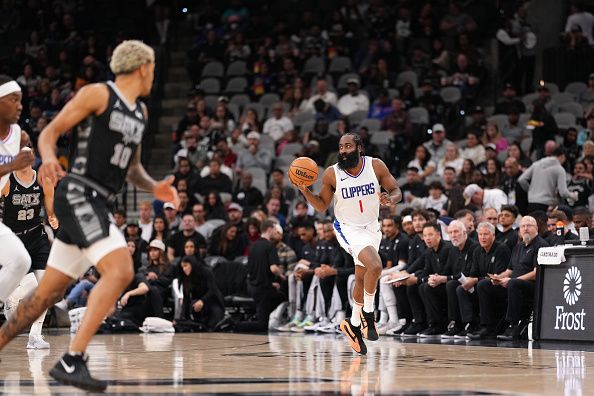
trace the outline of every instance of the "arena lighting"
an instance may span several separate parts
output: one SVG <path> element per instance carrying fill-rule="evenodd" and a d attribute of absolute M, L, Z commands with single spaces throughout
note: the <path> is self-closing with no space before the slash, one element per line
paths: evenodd
<path fill-rule="evenodd" d="M 181 11 L 183 12 L 181 13 L 187 13 L 188 12 L 188 8 L 187 7 L 183 7 Z"/>

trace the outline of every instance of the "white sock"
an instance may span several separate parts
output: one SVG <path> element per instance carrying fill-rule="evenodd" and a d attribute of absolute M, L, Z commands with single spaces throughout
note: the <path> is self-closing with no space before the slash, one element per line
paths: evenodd
<path fill-rule="evenodd" d="M 387 308 L 389 316 L 389 321 L 394 323 L 398 322 L 398 316 L 396 306 L 387 306 Z"/>
<path fill-rule="evenodd" d="M 389 316 L 387 311 L 380 311 L 380 317 L 379 324 L 387 323 L 388 322 L 390 317 Z"/>
<path fill-rule="evenodd" d="M 45 311 L 38 320 L 34 322 L 31 326 L 29 334 L 29 337 L 42 334 L 42 329 L 45 317 L 47 311 Z"/>
<path fill-rule="evenodd" d="M 374 311 L 375 296 L 375 292 L 374 290 L 373 294 L 369 294 L 366 290 L 364 293 L 364 298 L 363 311 L 367 313 L 373 313 Z"/>
<path fill-rule="evenodd" d="M 352 325 L 356 327 L 359 327 L 361 323 L 360 314 L 361 316 L 361 311 L 363 307 L 360 303 L 355 302 L 352 309 L 351 319 L 350 320 Z"/>

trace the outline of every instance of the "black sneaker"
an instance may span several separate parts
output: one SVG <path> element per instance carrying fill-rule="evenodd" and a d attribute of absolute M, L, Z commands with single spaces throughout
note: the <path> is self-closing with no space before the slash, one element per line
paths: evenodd
<path fill-rule="evenodd" d="M 441 338 L 444 339 L 451 339 L 455 338 L 455 336 L 460 330 L 461 329 L 457 326 L 456 322 L 452 321 L 448 326 L 447 330 L 445 333 L 441 334 Z"/>
<path fill-rule="evenodd" d="M 521 327 L 517 324 L 510 324 L 506 329 L 504 333 L 502 334 L 497 336 L 498 341 L 499 340 L 506 341 L 513 341 L 518 340 L 520 339 Z"/>
<path fill-rule="evenodd" d="M 350 346 L 356 352 L 364 356 L 368 352 L 362 336 L 361 331 L 361 327 L 359 326 L 356 327 L 352 325 L 349 317 L 341 322 L 339 326 L 342 333 L 346 336 Z"/>
<path fill-rule="evenodd" d="M 419 334 L 420 339 L 421 338 L 440 338 L 440 337 L 445 331 L 445 329 L 441 326 L 433 325 L 429 325 L 431 326 Z"/>
<path fill-rule="evenodd" d="M 87 366 L 88 354 L 76 355 L 71 355 L 67 353 L 63 355 L 63 356 L 49 372 L 50 376 L 62 384 L 69 385 L 88 391 L 95 392 L 102 392 L 106 390 L 108 382 L 92 378 L 88 370 Z"/>
<path fill-rule="evenodd" d="M 401 332 L 401 337 L 405 338 L 409 338 L 416 337 L 428 327 L 423 323 L 412 323 L 402 334 Z"/>
<path fill-rule="evenodd" d="M 394 331 L 394 336 L 396 337 L 400 337 L 412 324 L 411 322 L 406 322 L 401 328 L 395 332 Z"/>
<path fill-rule="evenodd" d="M 467 323 L 463 328 L 462 330 L 455 334 L 454 338 L 457 339 L 466 339 L 468 334 L 469 334 L 477 330 L 470 324 L 472 323 Z"/>
<path fill-rule="evenodd" d="M 473 340 L 477 340 L 489 338 L 495 338 L 497 334 L 493 331 L 486 327 L 482 327 L 480 330 L 467 334 L 467 338 Z"/>
<path fill-rule="evenodd" d="M 361 315 L 361 331 L 363 338 L 367 339 L 371 341 L 375 341 L 379 339 L 379 337 L 376 326 L 375 321 L 374 313 L 368 313 L 362 310 Z"/>

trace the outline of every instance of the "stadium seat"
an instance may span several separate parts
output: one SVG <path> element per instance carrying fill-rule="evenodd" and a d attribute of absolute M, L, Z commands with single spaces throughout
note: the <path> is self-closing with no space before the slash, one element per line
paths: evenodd
<path fill-rule="evenodd" d="M 293 156 L 298 155 L 301 151 L 303 147 L 304 146 L 300 143 L 294 142 L 296 143 L 290 143 L 286 144 L 280 154 L 282 156 Z"/>
<path fill-rule="evenodd" d="M 200 87 L 205 93 L 210 94 L 216 94 L 220 92 L 220 83 L 218 79 L 214 78 L 205 78 L 207 79 L 202 79 L 200 82 Z"/>
<path fill-rule="evenodd" d="M 207 106 L 214 111 L 218 103 L 218 96 L 216 95 L 208 95 L 204 97 L 204 101 L 205 100 Z"/>
<path fill-rule="evenodd" d="M 280 168 L 286 167 L 288 168 L 289 166 L 296 157 L 294 154 L 288 155 L 284 155 L 282 152 L 281 155 L 275 159 L 275 167 Z"/>
<path fill-rule="evenodd" d="M 388 146 L 389 143 L 393 136 L 392 132 L 388 131 L 375 131 L 371 136 L 370 143 L 377 145 L 378 147 L 383 146 L 384 148 Z"/>
<path fill-rule="evenodd" d="M 559 93 L 552 95 L 552 100 L 555 104 L 560 105 L 566 103 L 573 102 L 575 99 L 574 95 L 573 95 L 569 93 L 562 92 L 564 93 Z"/>
<path fill-rule="evenodd" d="M 221 219 L 213 219 L 207 221 L 196 229 L 196 230 L 208 240 L 210 239 L 214 230 L 221 226 L 225 224 L 225 221 Z"/>
<path fill-rule="evenodd" d="M 457 87 L 451 86 L 441 88 L 440 95 L 442 97 L 443 101 L 449 104 L 454 104 L 460 101 L 461 97 L 462 97 L 460 89 Z"/>
<path fill-rule="evenodd" d="M 411 122 L 411 123 L 419 125 L 428 125 L 429 123 L 429 114 L 427 110 L 425 108 L 421 107 L 413 107 L 408 110 L 408 114 L 410 118 Z"/>
<path fill-rule="evenodd" d="M 278 94 L 274 93 L 269 93 L 262 95 L 263 96 L 259 99 L 259 103 L 263 105 L 264 107 L 268 108 L 274 104 L 275 103 L 280 102 L 280 98 Z"/>
<path fill-rule="evenodd" d="M 226 75 L 228 77 L 243 76 L 247 75 L 247 71 L 246 62 L 244 61 L 239 60 L 233 62 L 229 64 L 227 68 Z"/>
<path fill-rule="evenodd" d="M 567 102 L 569 103 L 564 103 L 559 105 L 559 111 L 561 112 L 565 112 L 573 114 L 577 119 L 582 118 L 584 115 L 584 111 L 583 107 L 580 103 L 574 102 Z"/>
<path fill-rule="evenodd" d="M 303 136 L 307 132 L 309 132 L 313 130 L 315 125 L 316 120 L 310 120 L 305 122 L 300 126 L 299 131 L 300 136 Z"/>
<path fill-rule="evenodd" d="M 240 108 L 237 104 L 233 103 L 229 103 L 227 106 L 227 107 L 231 113 L 232 113 L 235 120 L 239 120 L 240 116 L 241 113 Z"/>
<path fill-rule="evenodd" d="M 355 111 L 348 116 L 349 121 L 351 126 L 356 126 L 360 124 L 366 117 L 367 115 L 367 111 Z"/>
<path fill-rule="evenodd" d="M 529 93 L 531 94 L 524 95 L 521 100 L 523 100 L 522 101 L 526 107 L 526 109 L 530 111 L 532 110 L 533 102 L 538 98 L 538 94 L 536 93 Z"/>
<path fill-rule="evenodd" d="M 230 102 L 236 104 L 242 109 L 251 102 L 251 100 L 249 96 L 245 94 L 236 94 L 231 97 Z"/>
<path fill-rule="evenodd" d="M 241 93 L 245 92 L 248 86 L 248 82 L 246 78 L 244 77 L 235 77 L 228 81 L 225 90 L 226 93 Z"/>
<path fill-rule="evenodd" d="M 377 131 L 381 129 L 381 121 L 377 119 L 371 119 L 367 118 L 365 119 L 364 119 L 360 122 L 359 127 L 366 127 L 370 131 Z"/>
<path fill-rule="evenodd" d="M 576 118 L 573 114 L 566 112 L 561 112 L 553 115 L 557 124 L 560 129 L 568 129 L 568 128 L 576 125 Z"/>
<path fill-rule="evenodd" d="M 339 73 L 350 72 L 352 69 L 351 62 L 350 58 L 338 56 L 338 57 L 333 58 L 330 63 L 328 70 L 329 73 L 333 73 L 337 74 Z"/>
<path fill-rule="evenodd" d="M 256 111 L 258 118 L 258 119 L 262 121 L 265 117 L 265 108 L 259 103 L 253 102 L 248 103 L 250 104 L 245 105 L 243 110 L 242 115 L 246 115 L 245 114 L 248 109 L 252 109 Z"/>
<path fill-rule="evenodd" d="M 207 63 L 204 67 L 202 71 L 201 76 L 203 78 L 211 77 L 222 78 L 224 74 L 224 67 L 222 63 L 217 61 L 214 61 Z"/>
<path fill-rule="evenodd" d="M 259 189 L 264 196 L 267 191 L 267 179 L 266 172 L 262 168 L 256 167 L 251 167 L 244 170 L 250 172 L 253 178 L 253 186 Z"/>
<path fill-rule="evenodd" d="M 551 95 L 554 95 L 560 92 L 559 88 L 557 84 L 552 82 L 547 82 L 543 85 L 547 88 L 548 88 Z"/>
<path fill-rule="evenodd" d="M 573 96 L 577 98 L 583 91 L 587 90 L 587 84 L 583 82 L 579 81 L 575 81 L 568 84 L 565 88 L 564 92 L 572 94 Z"/>
<path fill-rule="evenodd" d="M 411 70 L 407 70 L 409 71 L 404 71 L 398 74 L 396 82 L 397 87 L 401 87 L 404 83 L 408 82 L 412 84 L 414 88 L 418 87 L 418 77 L 416 72 Z"/>
<path fill-rule="evenodd" d="M 307 60 L 304 65 L 303 72 L 305 74 L 314 74 L 323 73 L 325 69 L 325 65 L 323 59 L 319 57 L 312 57 L 308 59 Z"/>
<path fill-rule="evenodd" d="M 296 114 L 293 119 L 293 123 L 295 127 L 301 127 L 305 122 L 315 120 L 315 115 L 310 111 L 304 111 Z"/>
<path fill-rule="evenodd" d="M 487 122 L 496 124 L 500 131 L 502 131 L 505 126 L 506 124 L 507 126 L 508 120 L 507 115 L 501 114 L 496 114 L 487 118 Z"/>

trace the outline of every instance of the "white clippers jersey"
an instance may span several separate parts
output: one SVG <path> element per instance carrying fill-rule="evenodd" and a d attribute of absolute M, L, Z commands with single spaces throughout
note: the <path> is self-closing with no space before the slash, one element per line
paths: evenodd
<path fill-rule="evenodd" d="M 8 135 L 4 140 L 0 140 L 0 165 L 4 165 L 13 161 L 15 156 L 19 153 L 20 149 L 21 131 L 20 125 L 15 124 L 10 125 L 10 131 Z M 0 178 L 0 190 L 2 190 L 7 182 L 10 176 L 10 172 Z"/>
<path fill-rule="evenodd" d="M 335 171 L 336 181 L 336 188 L 334 196 L 334 215 L 339 222 L 345 224 L 359 226 L 365 226 L 373 222 L 378 222 L 380 204 L 379 199 L 380 186 L 372 165 L 373 157 L 362 156 L 363 166 L 358 175 L 351 175 L 338 167 L 338 164 L 333 165 Z"/>

